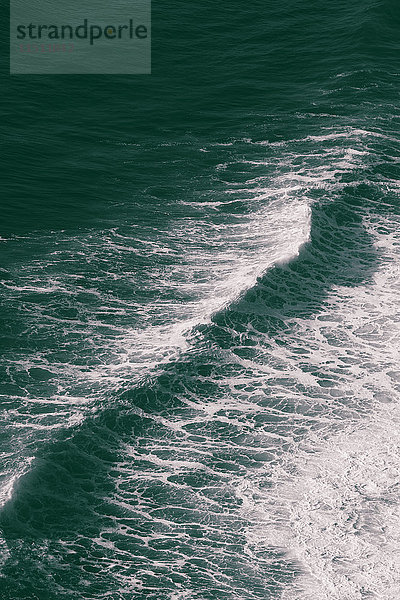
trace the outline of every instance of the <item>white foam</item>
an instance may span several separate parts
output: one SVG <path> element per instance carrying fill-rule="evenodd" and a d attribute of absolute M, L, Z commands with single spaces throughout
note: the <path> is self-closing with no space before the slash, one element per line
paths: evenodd
<path fill-rule="evenodd" d="M 375 244 L 383 253 L 380 266 L 374 275 L 373 281 L 355 288 L 335 287 L 327 297 L 325 310 L 313 320 L 299 319 L 296 335 L 302 346 L 315 349 L 307 359 L 329 384 L 325 389 L 316 381 L 300 379 L 313 392 L 310 398 L 306 387 L 303 398 L 296 391 L 292 391 L 293 401 L 299 406 L 305 402 L 323 403 L 326 426 L 315 428 L 302 415 L 298 415 L 309 430 L 300 442 L 292 444 L 293 454 L 288 454 L 269 476 L 270 488 L 266 493 L 257 482 L 264 479 L 261 473 L 245 481 L 238 493 L 244 501 L 243 509 L 253 525 L 248 530 L 248 551 L 257 553 L 268 548 L 281 548 L 303 574 L 283 590 L 282 600 L 373 600 L 397 600 L 400 587 L 400 385 L 400 324 L 398 304 L 400 270 L 397 264 L 400 252 L 399 228 L 393 218 L 379 216 L 379 225 L 388 230 L 388 234 L 379 233 L 372 213 L 365 224 L 376 240 Z M 295 381 L 304 358 L 298 357 L 285 348 L 277 351 L 269 350 L 287 364 L 286 371 Z M 345 406 L 348 399 L 356 409 L 356 413 Z"/>
<path fill-rule="evenodd" d="M 400 466 L 398 458 L 400 454 L 400 414 L 398 405 L 390 405 L 381 410 L 359 428 L 332 437 L 317 454 L 305 456 L 299 464 L 299 475 L 286 500 L 288 504 L 288 523 L 293 537 L 286 540 L 293 553 L 306 570 L 304 576 L 297 584 L 297 598 L 306 600 L 317 597 L 323 600 L 362 600 L 366 598 L 385 600 L 397 600 L 400 587 L 400 490 L 399 486 Z M 288 591 L 282 598 L 293 598 L 292 592 Z"/>

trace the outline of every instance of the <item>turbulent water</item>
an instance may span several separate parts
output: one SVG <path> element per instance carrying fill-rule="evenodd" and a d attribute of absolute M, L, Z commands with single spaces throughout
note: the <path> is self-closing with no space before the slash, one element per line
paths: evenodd
<path fill-rule="evenodd" d="M 400 400 L 399 333 L 400 255 L 398 43 L 399 11 L 394 0 L 245 2 L 214 2 L 154 4 L 152 76 L 13 76 L 2 94 L 5 174 L 0 226 L 1 296 L 0 598 L 6 600 L 398 600 L 400 592 Z"/>

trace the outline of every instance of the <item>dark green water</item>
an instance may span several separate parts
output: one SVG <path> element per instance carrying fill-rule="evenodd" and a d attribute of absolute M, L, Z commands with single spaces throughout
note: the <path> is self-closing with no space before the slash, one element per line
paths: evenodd
<path fill-rule="evenodd" d="M 1 298 L 0 598 L 6 600 L 106 599 L 137 600 L 396 600 L 400 587 L 398 557 L 399 521 L 399 306 L 399 9 L 395 2 L 287 2 L 178 3 L 152 5 L 152 76 L 9 76 L 3 71 L 2 114 L 3 189 L 0 220 Z"/>

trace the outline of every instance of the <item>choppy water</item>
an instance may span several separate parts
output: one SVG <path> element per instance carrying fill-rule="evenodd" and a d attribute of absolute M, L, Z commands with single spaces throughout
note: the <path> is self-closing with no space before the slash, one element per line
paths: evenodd
<path fill-rule="evenodd" d="M 23 76 L 10 78 L 3 96 L 6 176 L 1 214 L 1 372 L 0 595 L 1 599 L 214 600 L 396 600 L 400 591 L 400 477 L 399 262 L 400 248 L 398 91 L 398 9 L 394 2 L 288 2 L 172 4 L 153 6 L 153 74 L 148 77 Z"/>

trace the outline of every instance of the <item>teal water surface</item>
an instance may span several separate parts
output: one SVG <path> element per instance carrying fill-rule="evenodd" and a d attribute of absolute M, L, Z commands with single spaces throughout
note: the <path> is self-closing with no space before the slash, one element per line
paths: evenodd
<path fill-rule="evenodd" d="M 396 600 L 400 587 L 398 556 L 400 467 L 398 338 L 399 252 L 399 9 L 394 1 L 210 3 L 153 3 L 151 76 L 3 76 L 3 189 L 0 226 L 1 341 L 0 558 L 0 598 L 6 600 L 106 599 L 111 600 L 311 600 Z"/>

